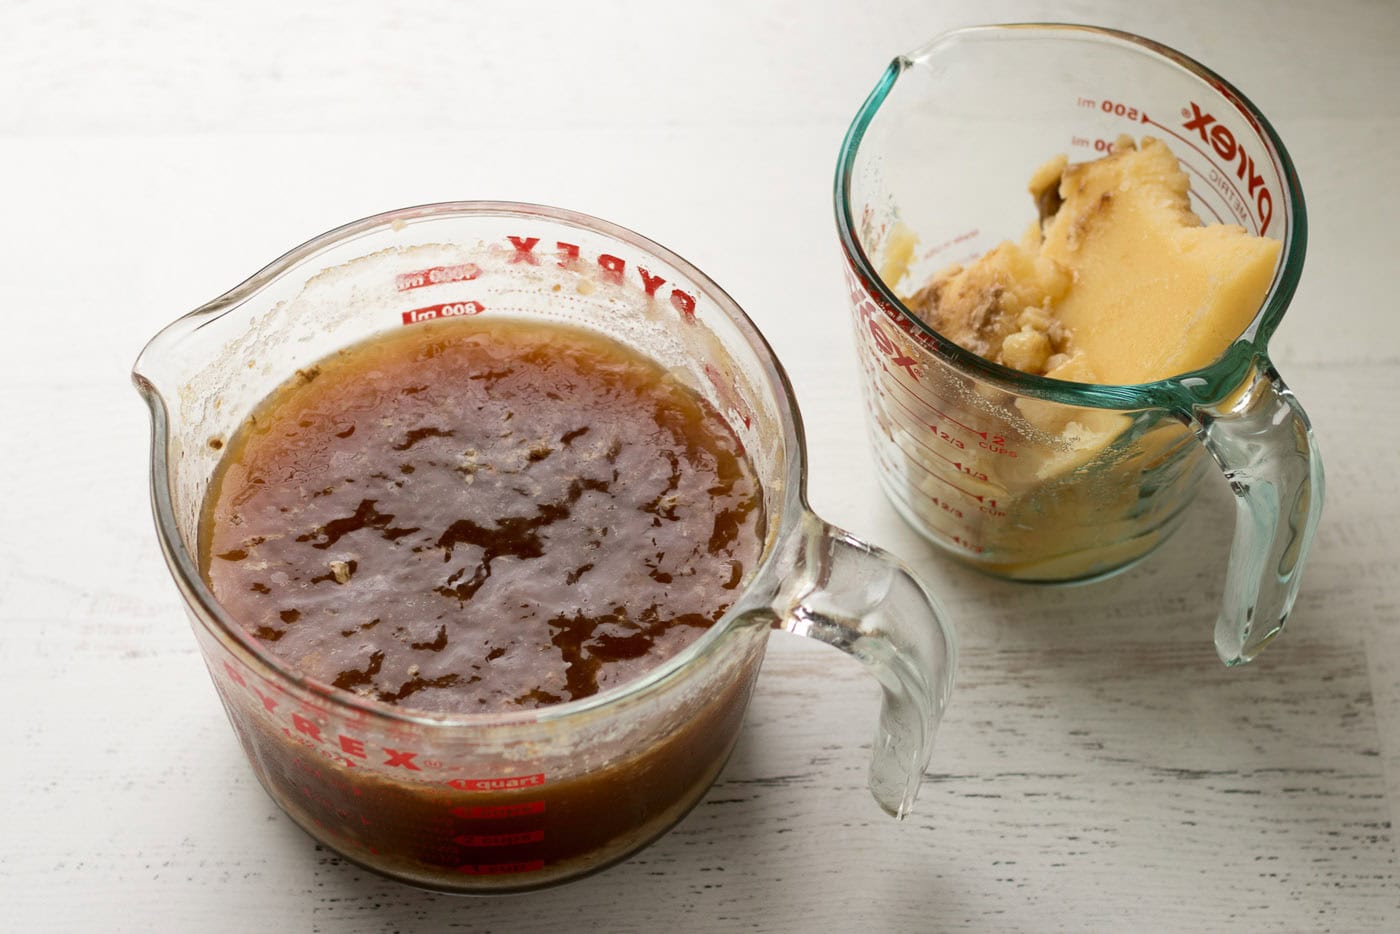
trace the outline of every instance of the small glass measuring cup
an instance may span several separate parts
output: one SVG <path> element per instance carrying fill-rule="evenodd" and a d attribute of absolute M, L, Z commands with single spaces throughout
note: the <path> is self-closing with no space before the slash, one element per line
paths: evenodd
<path fill-rule="evenodd" d="M 1218 462 L 1237 497 L 1236 525 L 1215 642 L 1226 664 L 1248 662 L 1280 631 L 1296 596 L 1301 571 L 1323 504 L 1323 468 L 1307 417 L 1269 360 L 1266 347 L 1297 286 L 1306 242 L 1304 203 L 1291 160 L 1263 115 L 1222 78 L 1179 53 L 1136 36 L 1092 27 L 1030 24 L 971 28 L 946 34 L 892 63 L 853 121 L 838 158 L 835 198 L 871 435 L 885 492 L 911 525 L 955 557 L 992 574 L 1027 581 L 1075 581 L 1111 574 L 1144 557 L 1176 528 L 1204 472 L 1203 448 Z M 1039 163 L 1062 151 L 1075 160 L 1098 158 L 1123 133 L 1163 138 L 1190 175 L 1192 207 L 1199 216 L 1282 241 L 1282 253 L 1268 297 L 1249 327 L 1211 366 L 1143 385 L 1089 385 L 1037 377 L 1000 366 L 959 347 L 925 325 L 901 300 L 951 263 L 968 261 L 1021 232 L 1034 215 L 1024 184 Z M 910 230 L 919 244 L 906 268 L 895 254 L 908 248 Z"/>
<path fill-rule="evenodd" d="M 771 627 L 819 639 L 860 658 L 884 688 L 869 785 L 882 809 L 902 817 L 912 805 L 952 681 L 955 642 L 940 609 L 914 577 L 891 556 L 819 520 L 805 504 L 805 441 L 788 378 L 755 327 L 728 295 L 689 263 L 655 243 L 607 222 L 563 210 L 511 203 L 463 202 L 406 209 L 365 219 L 327 233 L 290 252 L 236 288 L 166 327 L 143 350 L 132 375 L 152 415 L 152 498 L 158 536 L 224 708 L 260 781 L 273 799 L 309 833 L 353 861 L 402 881 L 444 891 L 486 893 L 527 890 L 571 879 L 618 861 L 663 833 L 703 797 L 734 745 Z M 488 715 L 428 715 L 381 704 L 309 679 L 279 660 L 224 612 L 198 572 L 198 530 L 203 499 L 223 445 L 260 401 L 299 369 L 377 333 L 426 321 L 479 314 L 569 322 L 604 332 L 652 357 L 709 400 L 738 434 L 761 480 L 768 524 L 764 556 L 731 610 L 695 643 L 635 681 L 582 700 L 526 711 Z"/>

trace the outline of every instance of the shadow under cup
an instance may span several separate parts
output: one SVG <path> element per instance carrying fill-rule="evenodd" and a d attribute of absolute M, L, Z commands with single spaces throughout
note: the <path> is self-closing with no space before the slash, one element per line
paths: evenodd
<path fill-rule="evenodd" d="M 225 710 L 261 783 L 275 801 L 309 833 L 354 862 L 404 882 L 442 891 L 476 893 L 522 891 L 572 879 L 616 862 L 665 832 L 706 793 L 734 746 L 771 627 L 816 636 L 863 657 L 886 689 L 870 785 L 890 813 L 905 813 L 914 796 L 951 683 L 954 647 L 934 602 L 895 560 L 815 519 L 804 503 L 804 443 L 790 387 L 765 342 L 732 300 L 684 260 L 624 229 L 568 211 L 524 205 L 474 202 L 407 209 L 349 224 L 291 252 L 236 289 L 166 328 L 144 350 L 133 375 L 153 414 L 152 495 L 159 538 Z M 380 704 L 307 678 L 280 661 L 225 614 L 196 570 L 201 507 L 223 445 L 261 401 L 298 370 L 375 334 L 427 321 L 480 314 L 558 321 L 601 331 L 649 356 L 710 402 L 739 437 L 762 485 L 766 521 L 765 554 L 727 615 L 684 651 L 629 683 L 585 699 L 534 710 L 486 715 L 430 715 Z"/>
<path fill-rule="evenodd" d="M 1216 636 L 1217 651 L 1228 665 L 1248 661 L 1283 628 L 1322 504 L 1323 470 L 1306 416 L 1267 357 L 1267 342 L 1297 288 L 1306 242 L 1304 204 L 1291 160 L 1262 114 L 1222 78 L 1187 57 L 1140 37 L 1089 27 L 1035 24 L 979 27 L 946 34 L 891 64 L 849 128 L 838 162 L 835 201 L 872 444 L 886 494 L 912 526 L 956 559 L 999 577 L 1034 582 L 1077 582 L 1116 573 L 1149 554 L 1178 526 L 1212 455 L 1237 495 L 1236 529 Z M 1190 177 L 1192 209 L 1207 223 L 1239 224 L 1250 234 L 1282 240 L 1282 255 L 1266 300 L 1248 329 L 1209 367 L 1153 383 L 1115 386 L 1071 383 L 1016 372 L 975 355 L 930 329 L 902 300 L 953 263 L 968 263 L 1005 240 L 1018 238 L 1036 216 L 1025 185 L 1036 167 L 1059 152 L 1081 162 L 1105 155 L 1119 134 L 1164 139 Z"/>

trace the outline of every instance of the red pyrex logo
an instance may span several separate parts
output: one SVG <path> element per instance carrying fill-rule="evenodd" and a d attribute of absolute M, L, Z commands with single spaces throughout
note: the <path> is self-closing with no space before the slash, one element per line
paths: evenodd
<path fill-rule="evenodd" d="M 507 263 L 539 266 L 541 257 L 535 251 L 540 242 L 540 237 L 507 236 L 513 252 Z M 595 259 L 596 264 L 604 274 L 614 282 L 623 283 L 626 273 L 627 261 L 615 255 L 602 253 Z M 695 317 L 697 303 L 694 296 L 673 286 L 669 293 L 670 304 L 689 322 Z M 636 270 L 642 287 L 648 297 L 657 299 L 661 285 L 666 284 L 666 279 L 650 272 L 644 267 L 637 265 Z M 579 245 L 557 240 L 555 255 L 558 267 L 565 268 L 582 257 Z"/>
<path fill-rule="evenodd" d="M 1183 110 L 1183 116 L 1189 117 L 1183 124 L 1184 129 L 1196 131 L 1221 159 L 1228 163 L 1238 162 L 1235 171 L 1236 178 L 1247 184 L 1247 190 L 1260 223 L 1259 236 L 1266 234 L 1271 221 L 1274 208 L 1272 195 L 1263 178 L 1257 171 L 1254 160 L 1237 141 L 1229 128 L 1219 123 L 1214 115 L 1203 112 L 1198 104 L 1192 101 L 1190 105 L 1190 114 Z"/>

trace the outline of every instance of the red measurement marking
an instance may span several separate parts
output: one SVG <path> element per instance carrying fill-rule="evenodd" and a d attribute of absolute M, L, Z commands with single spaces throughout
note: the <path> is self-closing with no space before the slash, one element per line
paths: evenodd
<path fill-rule="evenodd" d="M 922 254 L 922 259 L 929 259 L 950 248 L 971 240 L 980 234 L 980 230 L 975 228 L 926 249 Z"/>
<path fill-rule="evenodd" d="M 953 418 L 929 402 L 925 396 L 905 385 L 896 378 L 891 381 L 902 388 L 911 396 L 934 413 L 941 416 L 944 420 L 976 435 L 981 439 L 976 446 L 993 454 L 1014 458 L 1019 456 L 1017 450 L 1007 447 L 1003 435 L 975 429 Z M 935 436 L 961 450 L 968 450 L 967 445 L 940 429 L 938 425 L 922 421 L 920 415 L 901 402 L 897 397 L 884 391 L 882 386 L 876 383 L 876 392 L 881 398 L 892 400 L 917 420 L 921 428 L 928 428 Z M 947 460 L 949 459 L 940 454 L 935 455 Z"/>
<path fill-rule="evenodd" d="M 923 471 L 953 489 L 975 500 L 980 503 L 984 501 L 984 496 L 973 492 L 956 484 L 921 462 L 915 457 L 910 456 L 910 460 Z M 911 454 L 908 450 L 901 448 L 901 450 L 907 456 Z"/>
<path fill-rule="evenodd" d="M 899 384 L 914 398 L 942 419 L 986 440 L 990 437 L 988 432 L 977 429 L 958 420 L 931 403 L 925 395 L 914 391 L 904 384 Z"/>
<path fill-rule="evenodd" d="M 1105 113 L 1122 117 L 1134 122 L 1148 122 L 1147 115 L 1138 108 L 1127 105 L 1123 103 L 1105 99 L 1100 104 L 1100 109 Z"/>
<path fill-rule="evenodd" d="M 537 871 L 543 869 L 545 865 L 544 860 L 532 860 L 515 862 L 488 864 L 468 864 L 457 867 L 457 872 L 468 875 L 499 875 L 516 874 Z"/>
<path fill-rule="evenodd" d="M 498 819 L 543 814 L 546 806 L 544 800 L 539 800 L 514 804 L 469 806 L 450 808 L 450 813 L 457 817 L 467 819 Z"/>
<path fill-rule="evenodd" d="M 541 786 L 545 784 L 546 778 L 544 772 L 528 775 L 486 779 L 471 779 L 459 778 L 446 782 L 450 786 L 465 791 L 499 791 Z"/>
<path fill-rule="evenodd" d="M 965 445 L 949 436 L 938 432 L 935 426 L 930 426 L 918 420 L 917 413 L 893 396 L 886 396 L 889 400 L 893 402 L 915 419 L 919 429 L 930 428 L 943 440 L 947 441 L 960 449 L 965 449 Z M 910 431 L 910 437 L 930 454 L 951 464 L 955 463 L 952 459 L 923 443 L 914 431 Z M 910 430 L 909 426 L 905 425 L 906 431 Z"/>
<path fill-rule="evenodd" d="M 965 489 L 952 482 L 919 460 L 915 454 L 902 446 L 896 441 L 896 447 L 908 458 L 908 462 L 913 464 L 933 478 L 980 503 L 984 501 L 984 496 Z M 896 474 L 901 473 L 898 469 L 887 463 L 887 469 Z"/>
<path fill-rule="evenodd" d="M 926 395 L 916 391 L 895 377 L 893 382 L 908 393 L 912 397 L 944 420 L 980 437 L 985 441 L 989 438 L 989 433 L 972 427 L 951 416 L 930 402 Z"/>
<path fill-rule="evenodd" d="M 467 317 L 479 314 L 485 310 L 481 302 L 475 301 L 442 303 L 402 312 L 402 324 L 407 325 L 443 318 L 460 317 Z"/>
<path fill-rule="evenodd" d="M 989 478 L 985 473 L 975 470 L 970 467 L 959 462 L 954 462 L 953 466 L 963 474 L 983 482 L 990 482 Z"/>
<path fill-rule="evenodd" d="M 470 262 L 465 264 L 437 266 L 401 274 L 395 277 L 395 286 L 398 291 L 405 291 L 443 283 L 467 281 L 477 278 L 481 273 L 480 268 Z"/>
<path fill-rule="evenodd" d="M 964 513 L 959 509 L 931 494 L 926 494 L 927 499 L 934 505 L 942 510 L 959 519 L 965 518 Z"/>
<path fill-rule="evenodd" d="M 940 509 L 942 513 L 959 520 L 965 519 L 965 515 L 961 510 L 946 503 L 916 486 L 910 485 L 905 488 L 915 494 L 927 500 Z M 890 469 L 888 462 L 883 456 L 876 456 L 879 462 L 886 470 Z M 969 540 L 960 536 L 949 534 L 949 537 L 961 543 Z M 964 537 L 975 534 L 965 526 L 961 526 Z M 937 517 L 929 517 L 931 521 Z"/>
<path fill-rule="evenodd" d="M 475 847 L 494 847 L 523 845 L 543 841 L 546 835 L 542 828 L 533 830 L 498 834 L 478 835 L 460 835 L 452 839 L 461 846 Z"/>

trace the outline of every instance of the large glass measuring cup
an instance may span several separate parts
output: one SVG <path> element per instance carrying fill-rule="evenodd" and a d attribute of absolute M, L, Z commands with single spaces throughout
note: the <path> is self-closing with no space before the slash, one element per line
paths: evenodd
<path fill-rule="evenodd" d="M 855 118 L 839 156 L 835 197 L 872 438 L 882 482 L 891 500 L 913 526 L 950 554 L 992 574 L 1027 581 L 1074 581 L 1112 573 L 1145 556 L 1176 528 L 1205 468 L 1202 451 L 1210 451 L 1237 496 L 1236 525 L 1216 634 L 1216 648 L 1227 665 L 1248 661 L 1280 631 L 1297 593 L 1300 573 L 1323 505 L 1323 470 L 1307 417 L 1270 362 L 1266 347 L 1293 295 L 1303 264 L 1306 230 L 1303 200 L 1289 156 L 1263 115 L 1221 77 L 1169 48 L 1126 34 L 1079 26 L 1017 25 L 970 28 L 945 35 L 892 63 Z M 1035 214 L 1024 185 L 1037 165 L 1057 152 L 1079 161 L 1098 157 L 1123 133 L 1164 139 L 1190 175 L 1192 208 L 1204 221 L 1230 223 L 1282 242 L 1281 257 L 1267 299 L 1246 331 L 1207 368 L 1143 385 L 1086 385 L 1026 375 L 969 353 L 929 328 L 901 301 L 949 264 L 968 261 L 1020 233 Z M 894 254 L 907 249 L 909 230 L 919 243 L 907 265 Z"/>
<path fill-rule="evenodd" d="M 828 641 L 865 662 L 885 690 L 869 782 L 880 807 L 902 817 L 914 800 L 951 683 L 955 647 L 941 612 L 919 583 L 892 557 L 820 521 L 805 504 L 805 454 L 798 410 L 785 374 L 760 334 L 728 295 L 682 258 L 628 231 L 580 214 L 526 205 L 476 202 L 410 208 L 352 223 L 298 247 L 235 289 L 168 326 L 142 351 L 133 376 L 152 414 L 152 496 L 158 536 L 223 705 L 258 777 L 272 798 L 308 832 L 352 860 L 402 881 L 451 892 L 502 892 L 530 889 L 570 879 L 617 861 L 662 834 L 696 803 L 717 776 L 736 739 L 771 627 Z M 197 570 L 200 508 L 223 445 L 260 401 L 295 372 L 379 332 L 432 320 L 477 314 L 570 322 L 607 333 L 661 362 L 723 414 L 743 443 L 761 481 L 767 524 L 764 557 L 727 615 L 687 649 L 629 684 L 580 700 L 534 710 L 488 715 L 427 715 L 375 702 L 306 677 L 279 660 L 224 612 Z"/>

